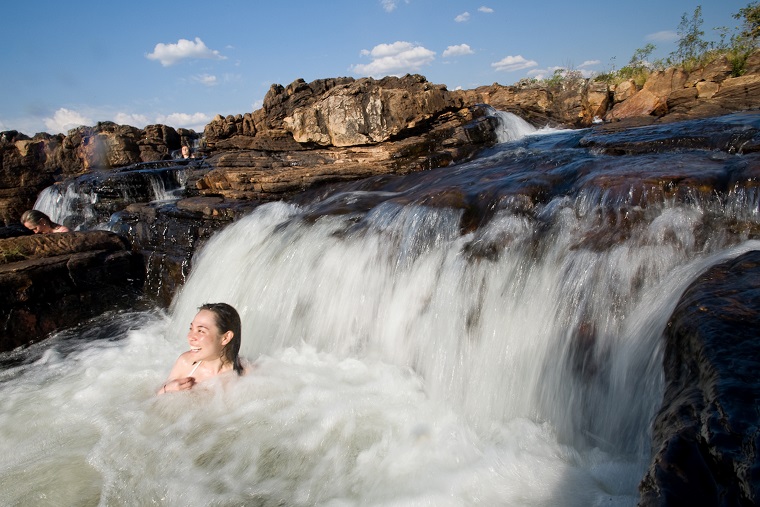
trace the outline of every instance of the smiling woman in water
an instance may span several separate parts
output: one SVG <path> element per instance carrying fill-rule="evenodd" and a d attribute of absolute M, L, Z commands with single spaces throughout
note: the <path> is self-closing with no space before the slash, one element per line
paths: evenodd
<path fill-rule="evenodd" d="M 239 357 L 239 351 L 241 343 L 241 322 L 238 312 L 231 306 L 225 303 L 212 303 L 202 305 L 190 325 L 187 337 L 190 349 L 179 356 L 158 394 L 191 389 L 198 383 L 223 373 L 233 371 L 242 376 L 245 371 Z"/>

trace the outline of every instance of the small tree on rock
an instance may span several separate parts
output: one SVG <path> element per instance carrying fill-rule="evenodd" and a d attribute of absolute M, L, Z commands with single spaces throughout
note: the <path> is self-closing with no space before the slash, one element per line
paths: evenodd
<path fill-rule="evenodd" d="M 676 62 L 684 64 L 690 62 L 694 63 L 709 50 L 710 44 L 704 40 L 704 32 L 702 29 L 703 20 L 701 12 L 702 10 L 701 6 L 697 6 L 690 18 L 687 13 L 683 13 L 677 32 L 679 37 L 677 50 L 671 54 Z"/>

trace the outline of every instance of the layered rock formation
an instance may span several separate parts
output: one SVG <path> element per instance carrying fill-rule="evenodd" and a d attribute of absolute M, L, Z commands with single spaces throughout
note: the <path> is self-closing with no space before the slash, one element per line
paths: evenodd
<path fill-rule="evenodd" d="M 224 195 L 230 198 L 278 198 L 324 182 L 351 180 L 381 173 L 400 173 L 443 166 L 466 159 L 493 140 L 492 127 L 480 103 L 515 113 L 537 125 L 591 126 L 595 121 L 623 122 L 626 126 L 707 117 L 760 107 L 760 50 L 749 57 L 743 77 L 731 77 L 732 69 L 726 57 L 689 72 L 677 67 L 653 73 L 641 88 L 629 80 L 613 86 L 587 79 L 567 79 L 553 85 L 524 83 L 514 86 L 492 85 L 469 90 L 447 90 L 445 86 L 428 83 L 422 76 L 389 77 L 381 80 L 344 78 L 323 79 L 308 83 L 298 80 L 285 87 L 273 84 L 260 110 L 235 116 L 217 117 L 205 127 L 201 150 L 213 172 L 196 183 L 205 195 Z M 67 136 L 40 134 L 31 139 L 14 131 L 0 133 L 0 224 L 13 223 L 22 212 L 32 206 L 37 194 L 55 181 L 93 170 L 107 170 L 137 163 L 167 159 L 182 144 L 195 144 L 199 137 L 195 132 L 155 124 L 141 129 L 106 122 L 70 131 Z"/>
<path fill-rule="evenodd" d="M 92 231 L 28 236 L 0 239 L 0 339 L 0 352 L 43 339 L 51 332 L 76 325 L 105 311 L 132 308 L 142 293 L 144 270 L 142 258 L 131 250 L 121 237 L 107 231 Z"/>
<path fill-rule="evenodd" d="M 756 51 L 747 59 L 744 76 L 732 77 L 732 66 L 726 57 L 721 57 L 700 68 L 688 72 L 680 67 L 653 72 L 641 87 L 631 79 L 612 86 L 592 80 L 566 80 L 552 87 L 545 87 L 530 83 L 517 86 L 504 86 L 497 84 L 461 92 L 465 97 L 465 103 L 485 103 L 501 110 L 514 111 L 537 124 L 555 124 L 583 127 L 591 125 L 595 119 L 610 122 L 625 120 L 629 127 L 634 119 L 639 124 L 679 121 L 692 118 L 701 118 L 760 107 L 760 51 Z"/>

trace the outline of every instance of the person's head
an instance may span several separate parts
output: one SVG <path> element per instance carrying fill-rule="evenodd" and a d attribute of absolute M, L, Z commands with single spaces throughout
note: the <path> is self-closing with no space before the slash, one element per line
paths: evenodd
<path fill-rule="evenodd" d="M 183 158 L 190 158 L 191 154 L 189 146 L 185 145 L 184 144 L 181 148 L 181 154 Z"/>
<path fill-rule="evenodd" d="M 194 327 L 204 328 L 210 333 L 206 338 L 206 345 L 210 348 L 206 352 L 213 355 L 218 353 L 223 362 L 229 362 L 238 374 L 242 374 L 242 366 L 239 359 L 239 352 L 241 344 L 241 319 L 234 307 L 225 303 L 207 303 L 199 307 L 199 311 L 191 325 L 191 334 Z"/>
<path fill-rule="evenodd" d="M 21 217 L 21 222 L 26 228 L 31 230 L 36 234 L 52 233 L 55 226 L 49 217 L 44 213 L 40 211 L 32 209 L 24 212 Z"/>

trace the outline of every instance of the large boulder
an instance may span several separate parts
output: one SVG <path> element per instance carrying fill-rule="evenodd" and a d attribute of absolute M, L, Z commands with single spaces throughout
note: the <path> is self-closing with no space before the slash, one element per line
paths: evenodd
<path fill-rule="evenodd" d="M 388 77 L 378 80 L 367 78 L 356 80 L 352 78 L 323 79 L 308 83 L 300 79 L 285 87 L 273 85 L 265 97 L 261 111 L 238 116 L 216 117 L 204 130 L 205 141 L 211 150 L 229 146 L 222 141 L 240 136 L 255 138 L 262 137 L 270 146 L 273 139 L 280 138 L 281 147 L 278 151 L 297 149 L 296 145 L 306 145 L 344 147 L 372 144 L 387 141 L 393 137 L 405 137 L 404 132 L 416 129 L 443 113 L 464 108 L 464 101 L 460 95 L 448 91 L 445 86 L 431 84 L 420 75 L 409 75 L 402 77 Z M 247 143 L 249 149 L 267 149 L 259 143 L 237 140 L 237 146 Z M 285 141 L 288 137 L 293 141 L 289 144 Z"/>
<path fill-rule="evenodd" d="M 667 327 L 664 363 L 666 389 L 662 406 L 655 420 L 653 439 L 654 459 L 640 487 L 642 507 L 694 505 L 760 505 L 760 383 L 757 376 L 760 363 L 760 251 L 753 251 L 712 268 L 694 282 L 683 295 Z"/>

